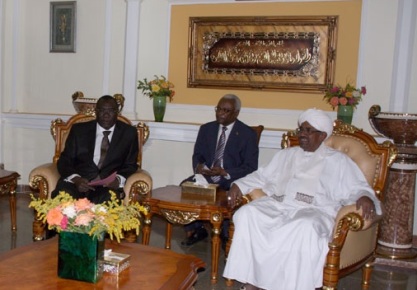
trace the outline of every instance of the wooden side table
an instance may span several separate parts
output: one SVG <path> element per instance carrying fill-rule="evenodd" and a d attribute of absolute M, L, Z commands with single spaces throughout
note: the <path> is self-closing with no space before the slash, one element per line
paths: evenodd
<path fill-rule="evenodd" d="M 185 225 L 197 220 L 205 221 L 209 221 L 212 226 L 211 267 L 211 280 L 213 284 L 217 282 L 217 277 L 220 248 L 220 230 L 221 224 L 224 219 L 230 219 L 232 215 L 232 211 L 227 207 L 227 198 L 225 190 L 217 193 L 216 201 L 212 202 L 203 200 L 197 200 L 183 199 L 181 196 L 181 187 L 172 185 L 160 188 L 153 189 L 151 193 L 151 197 L 144 201 L 144 206 L 148 208 L 148 212 L 142 229 L 143 235 L 142 243 L 148 246 L 150 237 L 152 215 L 157 214 L 164 217 L 167 221 L 165 248 L 170 250 L 171 246 L 171 238 L 172 224 L 180 224 Z"/>
<path fill-rule="evenodd" d="M 1 169 L 0 170 L 0 194 L 9 194 L 9 199 L 11 218 L 11 227 L 12 231 L 16 231 L 17 230 L 16 219 L 16 195 L 17 179 L 21 176 L 16 172 L 9 171 Z"/>

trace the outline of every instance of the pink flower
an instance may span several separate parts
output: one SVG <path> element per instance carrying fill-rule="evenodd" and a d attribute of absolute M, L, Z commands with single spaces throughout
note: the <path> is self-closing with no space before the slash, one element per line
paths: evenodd
<path fill-rule="evenodd" d="M 364 96 L 367 92 L 366 87 L 364 86 L 362 86 L 361 88 L 361 92 Z"/>
<path fill-rule="evenodd" d="M 339 92 L 339 88 L 335 86 L 335 88 L 334 86 L 331 90 L 331 93 L 334 93 L 332 94 L 337 93 Z"/>
<path fill-rule="evenodd" d="M 76 225 L 87 226 L 93 219 L 93 215 L 90 213 L 83 213 L 85 214 L 81 214 L 76 217 L 75 222 L 74 224 Z"/>
<path fill-rule="evenodd" d="M 61 225 L 61 222 L 64 216 L 61 211 L 60 207 L 57 207 L 52 209 L 46 214 L 47 223 L 51 226 L 57 226 Z"/>
<path fill-rule="evenodd" d="M 342 105 L 346 105 L 348 103 L 348 99 L 344 97 L 342 97 L 339 99 L 339 103 Z"/>
<path fill-rule="evenodd" d="M 332 97 L 329 102 L 333 107 L 336 107 L 339 103 L 339 98 L 335 96 L 336 97 Z"/>
<path fill-rule="evenodd" d="M 91 208 L 94 204 L 92 204 L 87 198 L 84 198 L 76 200 L 74 204 L 75 204 L 75 209 L 76 207 L 77 211 L 80 211 Z"/>
<path fill-rule="evenodd" d="M 61 221 L 61 225 L 60 223 L 62 229 L 65 230 L 67 228 L 68 224 L 68 217 L 66 216 L 65 215 Z"/>

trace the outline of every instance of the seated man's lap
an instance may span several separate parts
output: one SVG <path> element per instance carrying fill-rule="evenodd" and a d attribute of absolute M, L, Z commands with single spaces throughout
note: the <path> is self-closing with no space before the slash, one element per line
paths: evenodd
<path fill-rule="evenodd" d="M 86 198 L 95 204 L 100 204 L 107 201 L 111 199 L 110 189 L 106 187 L 100 186 L 96 187 L 95 191 L 81 192 L 78 191 L 73 183 L 65 181 L 61 179 L 58 182 L 56 187 L 54 191 L 52 191 L 51 196 L 52 198 L 56 197 L 59 193 L 63 191 L 67 193 L 76 199 Z M 124 198 L 124 193 L 122 188 L 116 190 L 112 190 L 116 195 L 118 199 Z"/>

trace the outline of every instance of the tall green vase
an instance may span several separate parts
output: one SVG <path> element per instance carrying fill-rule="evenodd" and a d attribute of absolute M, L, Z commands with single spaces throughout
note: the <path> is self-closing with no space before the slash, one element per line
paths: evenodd
<path fill-rule="evenodd" d="M 337 119 L 341 120 L 345 123 L 350 124 L 352 123 L 353 111 L 353 106 L 346 106 L 340 105 L 338 106 L 337 115 Z"/>
<path fill-rule="evenodd" d="M 58 276 L 61 278 L 84 281 L 88 282 L 95 283 L 102 277 L 102 269 L 99 265 L 98 260 L 104 258 L 104 235 L 99 238 L 90 236 L 90 235 L 81 233 L 67 232 L 63 231 L 59 233 L 58 254 Z"/>
<path fill-rule="evenodd" d="M 165 96 L 153 96 L 153 110 L 154 114 L 155 122 L 163 122 L 164 117 L 166 108 L 166 101 L 167 97 Z"/>

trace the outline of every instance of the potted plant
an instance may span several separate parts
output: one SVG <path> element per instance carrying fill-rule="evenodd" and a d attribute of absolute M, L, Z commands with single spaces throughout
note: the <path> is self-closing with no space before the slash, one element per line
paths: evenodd
<path fill-rule="evenodd" d="M 338 85 L 331 87 L 325 91 L 325 94 L 323 98 L 326 102 L 332 106 L 333 110 L 337 107 L 337 118 L 345 122 L 346 123 L 351 124 L 353 115 L 353 111 L 360 102 L 362 100 L 362 96 L 366 94 L 366 89 L 365 85 L 360 88 L 355 87 L 348 82 L 344 87 Z"/>
<path fill-rule="evenodd" d="M 153 99 L 153 108 L 155 120 L 157 122 L 163 122 L 163 120 L 166 108 L 166 103 L 167 97 L 171 103 L 175 92 L 173 89 L 174 85 L 163 76 L 157 77 L 159 76 L 155 75 L 153 80 L 149 81 L 145 78 L 143 81 L 139 80 L 138 83 L 137 89 L 140 89 L 144 95 L 150 97 L 148 98 Z"/>
<path fill-rule="evenodd" d="M 123 232 L 127 230 L 135 230 L 139 235 L 140 219 L 140 215 L 146 213 L 146 209 L 136 202 L 124 206 L 117 198 L 114 192 L 111 193 L 111 200 L 101 204 L 93 204 L 88 199 L 84 198 L 76 200 L 67 193 L 61 191 L 59 195 L 52 199 L 38 199 L 33 197 L 28 207 L 35 208 L 39 219 L 48 224 L 48 228 L 59 232 L 58 261 L 58 276 L 62 278 L 66 278 L 96 283 L 102 275 L 102 270 L 98 265 L 98 260 L 103 259 L 104 253 L 104 235 L 107 233 L 111 239 L 115 238 L 119 243 L 123 236 Z"/>

